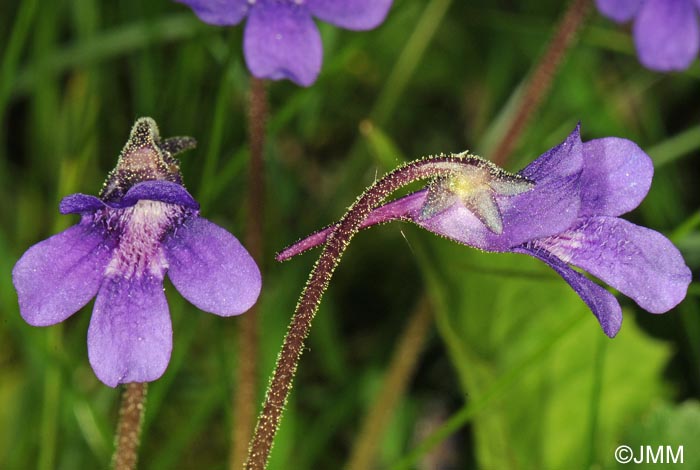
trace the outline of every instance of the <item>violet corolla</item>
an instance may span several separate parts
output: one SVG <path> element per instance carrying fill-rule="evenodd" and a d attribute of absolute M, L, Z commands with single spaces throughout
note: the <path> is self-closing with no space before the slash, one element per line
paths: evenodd
<path fill-rule="evenodd" d="M 486 161 L 473 165 L 456 165 L 452 176 L 436 179 L 424 189 L 383 205 L 371 211 L 360 228 L 396 220 L 410 221 L 430 231 L 460 243 L 487 251 L 524 253 L 544 261 L 566 280 L 593 312 L 607 335 L 614 338 L 620 328 L 622 320 L 621 306 L 611 293 L 569 266 L 580 267 L 633 299 L 644 309 L 652 313 L 665 313 L 684 299 L 692 275 L 677 248 L 660 233 L 631 223 L 618 217 L 638 206 L 650 188 L 653 172 L 652 161 L 638 146 L 629 140 L 611 137 L 581 142 L 578 126 L 564 142 L 548 151 L 515 175 L 509 175 Z M 285 260 L 326 241 L 336 226 L 331 226 L 298 242 L 280 253 L 277 260 Z"/>
<path fill-rule="evenodd" d="M 255 77 L 275 80 L 288 79 L 302 86 L 309 86 L 315 81 L 320 71 L 323 56 L 321 38 L 313 17 L 345 29 L 354 30 L 369 30 L 383 23 L 393 0 L 175 0 L 191 7 L 201 20 L 210 24 L 222 26 L 236 25 L 247 18 L 243 41 L 245 59 L 250 71 Z"/>
<path fill-rule="evenodd" d="M 18 296 L 21 316 L 32 326 L 47 326 L 63 321 L 96 297 L 88 332 L 88 353 L 91 366 L 99 380 L 112 387 L 121 383 L 153 381 L 161 376 L 167 368 L 172 348 L 172 327 L 163 287 L 166 273 L 178 291 L 188 300 L 202 310 L 223 316 L 237 315 L 249 309 L 256 302 L 261 286 L 261 276 L 256 263 L 235 237 L 222 228 L 199 216 L 199 205 L 183 186 L 179 166 L 173 155 L 195 146 L 194 140 L 186 137 L 161 139 L 155 122 L 148 117 L 136 121 L 116 167 L 105 182 L 99 197 L 76 193 L 66 197 L 60 203 L 61 214 L 81 214 L 81 222 L 29 248 L 13 268 L 13 280 Z"/>
<path fill-rule="evenodd" d="M 596 0 L 596 5 L 602 14 L 615 21 L 621 23 L 633 20 L 633 32 L 635 45 L 640 62 L 649 69 L 660 71 L 674 71 L 687 69 L 697 56 L 700 46 L 700 31 L 698 23 L 698 16 L 700 4 L 697 0 Z"/>

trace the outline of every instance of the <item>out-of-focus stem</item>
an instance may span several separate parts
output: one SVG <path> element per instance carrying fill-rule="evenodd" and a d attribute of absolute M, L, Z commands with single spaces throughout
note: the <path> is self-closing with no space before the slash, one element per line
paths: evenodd
<path fill-rule="evenodd" d="M 40 446 L 38 454 L 38 463 L 37 468 L 40 470 L 50 470 L 56 467 L 56 453 L 59 424 L 59 417 L 61 389 L 61 376 L 57 359 L 53 356 L 49 363 L 44 379 L 45 380 L 43 394 L 42 413 Z M 57 325 L 57 328 L 53 328 L 48 332 L 47 339 L 47 349 L 51 351 L 60 350 L 61 346 L 63 331 L 62 325 Z"/>
<path fill-rule="evenodd" d="M 374 461 L 377 450 L 381 443 L 384 432 L 392 416 L 395 407 L 404 395 L 417 363 L 432 322 L 431 310 L 426 297 L 422 297 L 413 312 L 396 346 L 381 389 L 366 416 L 360 430 L 346 470 L 362 470 L 374 467 Z"/>
<path fill-rule="evenodd" d="M 257 400 L 257 374 L 258 326 L 257 310 L 255 306 L 239 319 L 238 368 L 233 407 L 235 420 L 233 426 L 232 446 L 230 460 L 230 469 L 240 469 L 244 463 L 250 438 L 254 424 Z M 251 77 L 249 101 L 248 128 L 250 155 L 250 162 L 248 192 L 248 221 L 246 237 L 246 247 L 259 265 L 262 261 L 263 243 L 264 179 L 264 148 L 267 113 L 267 100 L 266 85 L 263 80 Z"/>
<path fill-rule="evenodd" d="M 329 283 L 333 273 L 350 241 L 370 212 L 396 190 L 412 182 L 433 177 L 452 175 L 457 164 L 476 164 L 465 158 L 442 156 L 409 163 L 391 172 L 373 184 L 348 210 L 330 235 L 318 260 L 314 267 L 302 292 L 277 361 L 276 367 L 267 390 L 265 402 L 257 423 L 249 451 L 246 468 L 251 469 L 265 469 L 272 446 L 304 345 L 307 336 L 323 295 Z"/>
<path fill-rule="evenodd" d="M 140 442 L 140 435 L 144 416 L 147 387 L 147 383 L 128 383 L 125 386 L 120 407 L 119 418 L 116 435 L 116 448 L 112 460 L 112 468 L 115 470 L 132 470 L 136 468 L 138 457 L 138 453 Z"/>
<path fill-rule="evenodd" d="M 561 19 L 553 36 L 540 60 L 531 75 L 524 91 L 521 100 L 504 137 L 491 156 L 491 160 L 500 167 L 504 165 L 530 120 L 536 112 L 546 94 L 551 88 L 552 82 L 565 55 L 578 37 L 578 33 L 585 22 L 591 7 L 591 0 L 573 0 Z"/>

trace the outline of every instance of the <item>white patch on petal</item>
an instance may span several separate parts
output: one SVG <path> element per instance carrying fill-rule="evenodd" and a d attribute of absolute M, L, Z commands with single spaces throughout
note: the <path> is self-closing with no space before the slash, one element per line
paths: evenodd
<path fill-rule="evenodd" d="M 542 248 L 549 252 L 567 264 L 571 262 L 574 250 L 580 249 L 583 245 L 586 237 L 584 231 L 568 231 L 561 234 L 534 241 L 533 245 L 539 248 Z"/>
<path fill-rule="evenodd" d="M 167 262 L 161 245 L 161 241 L 166 231 L 172 227 L 183 213 L 183 209 L 179 206 L 158 201 L 142 200 L 135 205 L 124 209 L 107 209 L 110 213 L 106 215 L 107 224 L 119 232 L 119 243 L 113 254 L 112 258 L 105 271 L 105 276 L 118 276 L 128 279 L 132 277 L 141 278 L 145 273 L 161 279 L 167 267 Z"/>

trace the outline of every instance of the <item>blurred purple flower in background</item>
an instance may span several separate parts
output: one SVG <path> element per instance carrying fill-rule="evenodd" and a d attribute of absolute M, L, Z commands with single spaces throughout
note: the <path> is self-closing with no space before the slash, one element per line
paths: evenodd
<path fill-rule="evenodd" d="M 596 5 L 602 14 L 615 21 L 621 23 L 634 19 L 633 34 L 638 56 L 642 64 L 649 69 L 660 71 L 675 71 L 687 69 L 698 54 L 700 47 L 700 33 L 698 23 L 698 8 L 700 8 L 700 1 L 696 0 L 596 0 Z"/>
<path fill-rule="evenodd" d="M 236 25 L 247 17 L 244 33 L 244 54 L 249 69 L 255 77 L 275 80 L 288 79 L 302 86 L 309 86 L 316 80 L 322 64 L 322 48 L 321 37 L 312 17 L 349 30 L 370 30 L 383 22 L 393 0 L 175 0 L 191 7 L 201 20 L 210 24 L 222 26 Z"/>
<path fill-rule="evenodd" d="M 155 121 L 143 117 L 136 122 L 116 168 L 110 173 L 99 198 L 78 193 L 65 197 L 60 204 L 61 214 L 80 213 L 80 223 L 28 249 L 14 267 L 13 280 L 18 296 L 21 316 L 32 326 L 48 326 L 65 320 L 97 295 L 88 332 L 88 352 L 91 365 L 99 380 L 112 387 L 121 383 L 153 381 L 161 376 L 167 367 L 172 349 L 172 328 L 163 286 L 166 272 L 177 290 L 198 308 L 224 317 L 247 311 L 256 301 L 261 287 L 261 275 L 253 259 L 235 237 L 222 228 L 199 216 L 199 205 L 182 185 L 178 164 L 173 155 L 195 146 L 191 138 L 160 139 Z"/>
<path fill-rule="evenodd" d="M 617 217 L 637 207 L 649 190 L 653 173 L 652 161 L 638 146 L 629 140 L 611 137 L 581 143 L 578 126 L 563 143 L 545 153 L 518 174 L 525 180 L 535 184 L 527 188 L 494 171 L 456 169 L 451 181 L 438 180 L 424 189 L 379 207 L 370 213 L 361 228 L 394 220 L 410 221 L 430 231 L 465 245 L 488 251 L 524 253 L 544 261 L 566 280 L 590 308 L 608 336 L 614 337 L 620 329 L 622 318 L 620 305 L 613 295 L 572 268 L 568 264 L 582 268 L 633 299 L 644 309 L 653 313 L 664 313 L 684 299 L 691 277 L 690 271 L 676 247 L 660 233 L 631 223 Z M 300 241 L 279 253 L 278 260 L 285 260 L 324 242 L 333 230 L 331 226 Z M 492 208 L 488 202 L 473 204 L 476 195 L 483 194 L 487 185 L 496 207 Z"/>

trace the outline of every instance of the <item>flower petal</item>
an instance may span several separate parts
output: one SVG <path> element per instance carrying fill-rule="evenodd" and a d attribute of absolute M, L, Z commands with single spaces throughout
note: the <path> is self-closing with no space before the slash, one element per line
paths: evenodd
<path fill-rule="evenodd" d="M 250 308 L 257 300 L 261 287 L 261 275 L 255 261 L 235 237 L 224 229 L 200 217 L 193 217 L 187 221 L 164 241 L 165 252 L 169 265 L 168 275 L 175 286 L 184 297 L 200 309 L 223 316 L 241 314 Z"/>
<path fill-rule="evenodd" d="M 248 0 L 174 0 L 178 2 L 189 6 L 202 21 L 206 23 L 221 26 L 238 24 L 248 13 L 250 6 Z"/>
<path fill-rule="evenodd" d="M 147 275 L 128 279 L 118 276 L 106 277 L 98 293 L 88 332 L 88 349 L 89 361 L 98 378 L 108 386 L 115 387 L 119 384 L 134 382 L 146 382 L 158 379 L 164 372 L 168 365 L 172 348 L 172 330 L 170 318 L 161 278 Z"/>
<path fill-rule="evenodd" d="M 582 144 L 580 137 L 580 125 L 577 125 L 568 137 L 560 144 L 546 152 L 531 163 L 519 173 L 535 183 L 535 189 L 510 198 L 504 198 L 501 208 L 504 224 L 503 234 L 499 237 L 487 233 L 485 245 L 479 247 L 488 250 L 505 251 L 528 240 L 558 233 L 569 227 L 577 217 L 580 204 L 580 178 L 583 162 Z"/>
<path fill-rule="evenodd" d="M 522 246 L 512 250 L 515 252 L 527 254 L 543 261 L 558 273 L 574 290 L 588 306 L 596 317 L 606 335 L 612 338 L 618 333 L 622 322 L 622 314 L 620 306 L 616 298 L 605 289 L 569 267 L 563 262 L 543 249 L 534 249 L 530 247 Z"/>
<path fill-rule="evenodd" d="M 307 4 L 309 9 L 314 16 L 324 21 L 346 29 L 357 30 L 366 30 L 374 28 L 383 22 L 393 1 L 391 0 L 307 0 Z"/>
<path fill-rule="evenodd" d="M 652 313 L 663 313 L 674 307 L 684 298 L 691 279 L 691 273 L 678 249 L 665 237 L 656 231 L 639 226 L 615 217 L 592 217 L 583 220 L 577 228 L 542 241 L 546 248 L 565 262 L 578 266 L 592 274 L 636 301 L 643 308 Z"/>
<path fill-rule="evenodd" d="M 691 0 L 646 0 L 634 24 L 634 36 L 637 52 L 641 63 L 649 69 L 661 71 L 683 70 L 689 67 L 691 63 L 697 55 L 700 44 L 700 35 L 696 9 Z"/>
<path fill-rule="evenodd" d="M 581 205 L 580 216 L 597 215 L 617 216 L 630 211 L 637 207 L 648 193 L 651 184 L 654 168 L 650 157 L 633 142 L 626 139 L 610 137 L 590 141 L 583 144 L 584 168 L 581 178 Z"/>
<path fill-rule="evenodd" d="M 266 78 L 274 80 L 288 79 L 302 86 L 309 86 L 315 81 L 321 68 L 322 56 L 322 46 L 319 32 L 311 17 L 307 7 L 296 5 L 292 2 L 280 2 L 268 0 L 257 0 L 255 8 L 251 9 L 244 33 L 244 49 L 247 65 L 253 75 L 259 78 Z"/>
<path fill-rule="evenodd" d="M 528 179 L 533 181 L 539 185 L 548 184 L 576 175 L 582 170 L 583 164 L 582 144 L 580 136 L 580 124 L 577 125 L 562 143 L 550 149 L 533 161 L 518 173 Z"/>
<path fill-rule="evenodd" d="M 93 212 L 97 210 L 105 207 L 105 203 L 97 197 L 80 193 L 76 193 L 64 197 L 59 204 L 59 209 L 60 213 L 65 215 L 68 214 L 89 212 Z"/>
<path fill-rule="evenodd" d="M 121 208 L 133 206 L 140 200 L 153 200 L 188 207 L 194 209 L 199 209 L 199 205 L 197 202 L 181 184 L 163 180 L 152 180 L 139 183 L 130 188 L 121 200 L 115 203 L 106 203 L 112 207 L 116 207 Z"/>
<path fill-rule="evenodd" d="M 599 11 L 605 16 L 617 22 L 623 23 L 628 21 L 633 18 L 638 11 L 642 3 L 642 0 L 596 0 L 596 5 Z"/>
<path fill-rule="evenodd" d="M 105 268 L 109 261 L 115 243 L 87 222 L 76 225 L 29 248 L 16 264 L 13 270 L 13 282 L 18 295 L 20 312 L 25 321 L 34 326 L 43 326 L 55 324 L 64 320 L 88 303 L 97 293 Z"/>

